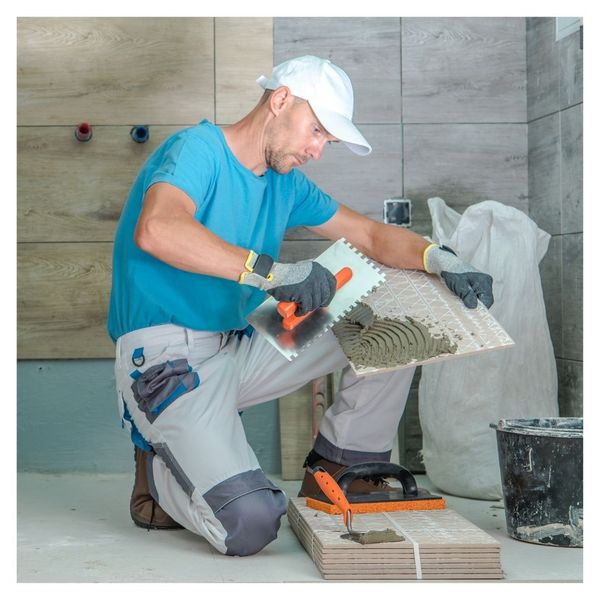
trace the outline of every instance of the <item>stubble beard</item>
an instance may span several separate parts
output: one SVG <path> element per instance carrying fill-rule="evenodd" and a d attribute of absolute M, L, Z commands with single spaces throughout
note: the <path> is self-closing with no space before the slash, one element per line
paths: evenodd
<path fill-rule="evenodd" d="M 293 167 L 289 159 L 294 159 L 294 155 L 268 148 L 265 151 L 265 160 L 268 167 L 280 174 L 285 174 L 292 170 Z"/>

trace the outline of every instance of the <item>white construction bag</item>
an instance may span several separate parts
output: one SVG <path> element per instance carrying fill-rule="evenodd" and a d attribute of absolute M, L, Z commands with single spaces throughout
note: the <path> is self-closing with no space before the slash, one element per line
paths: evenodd
<path fill-rule="evenodd" d="M 433 224 L 433 241 L 448 245 L 464 260 L 493 277 L 494 304 L 489 311 L 516 342 L 512 347 L 480 353 L 476 355 L 423 366 L 419 389 L 419 413 L 423 436 L 422 456 L 428 476 L 440 490 L 454 495 L 482 499 L 502 499 L 502 491 L 495 432 L 489 425 L 503 419 L 558 416 L 556 363 L 548 327 L 538 265 L 547 251 L 550 235 L 542 230 L 526 215 L 517 209 L 492 201 L 485 201 L 467 208 L 462 216 L 447 206 L 441 198 L 430 198 L 428 202 Z"/>

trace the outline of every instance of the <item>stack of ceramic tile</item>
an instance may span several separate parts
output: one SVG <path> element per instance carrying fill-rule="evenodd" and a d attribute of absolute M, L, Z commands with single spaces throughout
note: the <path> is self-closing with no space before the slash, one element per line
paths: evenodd
<path fill-rule="evenodd" d="M 332 515 L 306 507 L 305 498 L 291 498 L 288 507 L 288 518 L 293 530 L 315 563 L 323 578 L 343 580 L 400 579 L 438 579 L 445 580 L 476 579 L 503 579 L 500 557 L 500 545 L 495 539 L 450 509 L 419 511 L 398 511 L 355 515 L 353 519 L 353 530 L 360 531 L 393 529 L 404 541 L 363 544 L 340 537 L 347 532 L 340 515 Z"/>

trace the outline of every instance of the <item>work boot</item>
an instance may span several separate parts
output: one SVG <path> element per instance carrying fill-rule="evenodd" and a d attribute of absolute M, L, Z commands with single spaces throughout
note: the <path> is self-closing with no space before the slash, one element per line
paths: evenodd
<path fill-rule="evenodd" d="M 135 479 L 130 504 L 130 514 L 132 519 L 137 526 L 148 529 L 182 529 L 183 527 L 173 520 L 159 505 L 150 494 L 147 471 L 147 463 L 150 453 L 143 450 L 135 445 Z"/>
<path fill-rule="evenodd" d="M 367 479 L 358 479 L 352 482 L 348 487 L 347 493 L 365 493 L 385 491 L 393 488 L 383 478 L 378 477 Z M 347 466 L 326 459 L 320 455 L 314 450 L 310 451 L 302 467 L 309 467 L 313 469 L 319 466 L 325 469 L 331 476 L 335 478 L 336 474 L 346 468 Z M 306 470 L 300 491 L 298 497 L 316 497 L 321 491 L 313 475 Z"/>

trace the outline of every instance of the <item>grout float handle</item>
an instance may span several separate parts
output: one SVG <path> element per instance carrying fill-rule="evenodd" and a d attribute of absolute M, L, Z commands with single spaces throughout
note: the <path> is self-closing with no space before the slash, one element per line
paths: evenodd
<path fill-rule="evenodd" d="M 289 331 L 293 329 L 308 317 L 313 311 L 301 316 L 296 316 L 295 313 L 298 308 L 296 302 L 279 302 L 277 306 L 277 311 L 283 318 L 282 324 L 285 330 Z M 353 273 L 351 267 L 344 267 L 335 275 L 336 283 L 336 290 L 338 290 L 352 278 Z"/>

